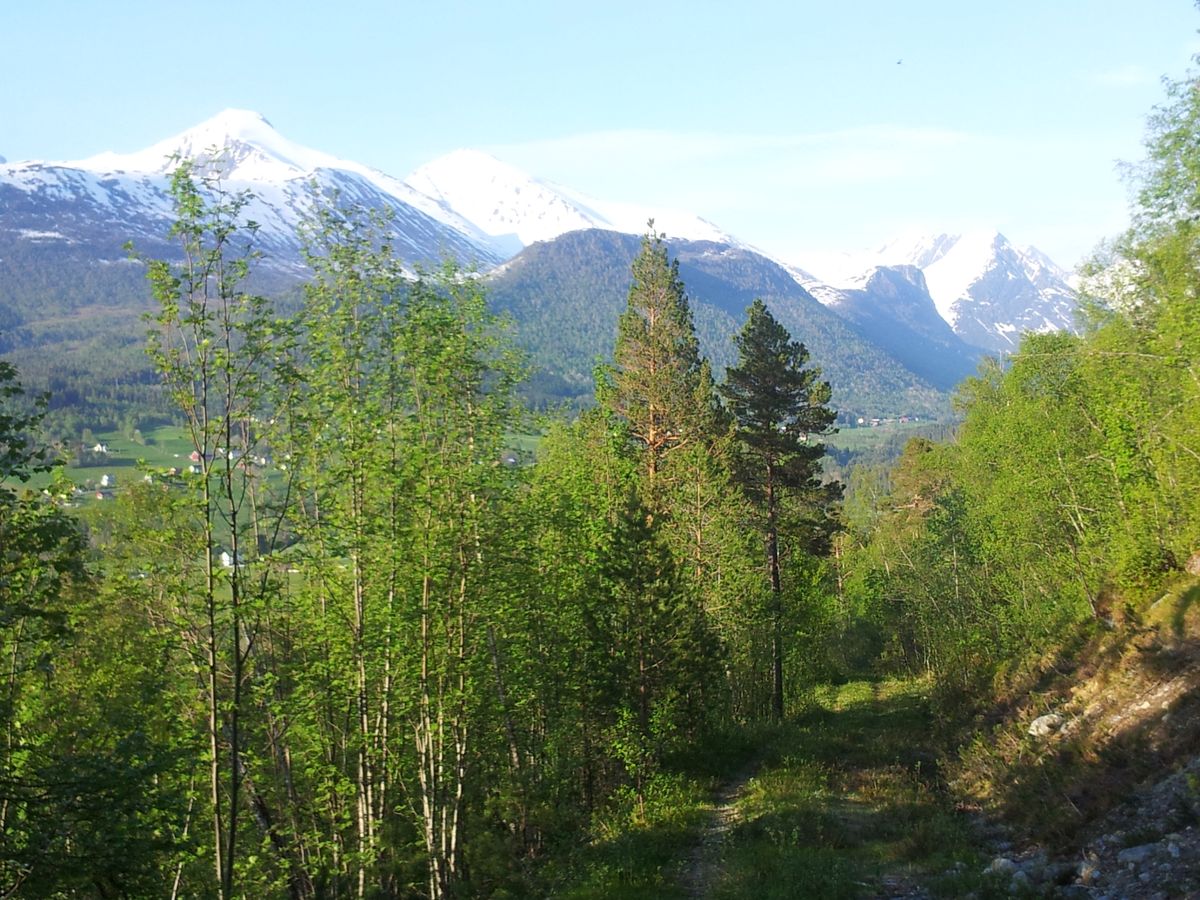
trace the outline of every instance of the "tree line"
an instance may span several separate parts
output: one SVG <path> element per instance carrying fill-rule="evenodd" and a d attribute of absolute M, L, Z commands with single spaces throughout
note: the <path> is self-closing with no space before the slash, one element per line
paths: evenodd
<path fill-rule="evenodd" d="M 0 711 L 0 892 L 6 896 L 427 897 L 525 895 L 549 890 L 547 865 L 587 838 L 601 812 L 638 823 L 671 788 L 670 755 L 738 723 L 783 718 L 794 706 L 810 658 L 798 625 L 818 604 L 840 488 L 820 478 L 821 439 L 833 422 L 828 386 L 762 302 L 753 305 L 737 342 L 740 358 L 719 387 L 700 354 L 685 289 L 658 233 L 644 237 L 612 361 L 596 371 L 596 408 L 545 430 L 533 465 L 514 465 L 513 438 L 531 426 L 514 390 L 527 371 L 504 322 L 489 314 L 480 282 L 454 265 L 413 273 L 396 257 L 371 213 L 330 200 L 316 205 L 305 235 L 312 275 L 296 315 L 245 289 L 255 264 L 252 223 L 241 221 L 247 196 L 228 192 L 206 166 L 181 162 L 172 182 L 180 262 L 147 261 L 156 307 L 148 354 L 197 451 L 199 478 L 139 483 L 82 516 L 16 485 L 47 464 L 11 366 L 0 370 L 5 411 L 0 417 L 0 625 L 5 675 Z"/>

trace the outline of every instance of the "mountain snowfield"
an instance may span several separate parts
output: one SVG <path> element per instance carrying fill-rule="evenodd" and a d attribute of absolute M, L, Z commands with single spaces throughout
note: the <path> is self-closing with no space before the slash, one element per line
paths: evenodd
<path fill-rule="evenodd" d="M 529 245 L 588 227 L 640 235 L 650 219 L 669 237 L 753 249 L 706 220 L 681 211 L 601 200 L 537 178 L 478 150 L 457 150 L 424 165 L 404 179 L 300 145 L 279 134 L 261 114 L 243 110 L 227 110 L 182 133 L 133 154 L 104 153 L 76 162 L 0 162 L 0 240 L 99 246 L 112 259 L 127 238 L 141 244 L 160 242 L 172 217 L 168 180 L 177 158 L 205 159 L 219 147 L 221 173 L 229 190 L 249 190 L 253 196 L 245 215 L 260 224 L 260 240 L 271 261 L 282 270 L 300 268 L 298 229 L 311 207 L 312 190 L 335 192 L 345 200 L 390 213 L 396 248 L 410 260 L 428 260 L 449 254 L 488 269 L 507 260 Z M 888 305 L 896 298 L 871 293 L 872 276 L 878 267 L 914 266 L 922 271 L 929 299 L 941 318 L 967 343 L 990 351 L 1012 351 L 1023 332 L 1071 328 L 1074 297 L 1065 273 L 1034 248 L 1017 248 L 996 232 L 958 235 L 906 236 L 867 254 L 809 261 L 803 266 L 779 259 L 799 284 L 832 309 L 846 308 L 849 295 L 859 316 L 870 301 Z"/>
<path fill-rule="evenodd" d="M 422 166 L 404 180 L 407 185 L 463 217 L 488 238 L 496 249 L 511 256 L 534 242 L 551 240 L 571 231 L 593 228 L 636 234 L 645 232 L 648 220 L 655 220 L 655 228 L 673 237 L 737 244 L 735 239 L 701 218 L 674 210 L 603 201 L 532 176 L 479 150 L 456 150 Z"/>

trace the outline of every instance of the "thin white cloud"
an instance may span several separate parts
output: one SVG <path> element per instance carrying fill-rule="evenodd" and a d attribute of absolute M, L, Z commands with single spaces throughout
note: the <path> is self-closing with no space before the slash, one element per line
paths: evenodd
<path fill-rule="evenodd" d="M 1096 182 L 1114 181 L 1110 160 L 1121 153 L 1098 143 L 1095 135 L 1042 134 L 1032 137 L 1001 132 L 986 134 L 947 129 L 877 125 L 849 129 L 778 134 L 617 130 L 582 133 L 535 141 L 492 145 L 485 148 L 508 163 L 589 196 L 691 212 L 774 254 L 803 264 L 807 251 L 854 248 L 879 244 L 918 219 L 941 231 L 1000 227 L 1011 239 L 1034 243 L 1068 265 L 1095 240 L 1070 236 L 1097 224 L 1090 205 L 1077 201 L 1077 181 L 1090 183 L 1086 197 L 1096 199 Z M 1063 242 L 1038 242 L 1053 228 Z"/>
<path fill-rule="evenodd" d="M 837 131 L 784 134 L 766 134 L 621 130 L 584 133 L 528 142 L 493 145 L 486 148 L 500 158 L 543 177 L 591 193 L 612 197 L 635 191 L 628 199 L 644 199 L 647 186 L 664 195 L 685 188 L 694 203 L 698 194 L 711 194 L 716 206 L 728 201 L 730 194 L 758 193 L 764 184 L 773 184 L 776 190 L 858 186 L 919 175 L 940 158 L 963 152 L 976 137 L 948 129 L 871 126 Z"/>
<path fill-rule="evenodd" d="M 1153 84 L 1157 81 L 1157 77 L 1143 66 L 1132 64 L 1126 64 L 1095 73 L 1091 77 L 1091 81 L 1095 84 L 1106 87 L 1122 88 L 1127 87 L 1138 87 Z"/>
<path fill-rule="evenodd" d="M 494 145 L 487 149 L 503 158 L 540 157 L 585 160 L 608 160 L 614 163 L 630 158 L 638 158 L 646 162 L 665 161 L 687 162 L 790 152 L 811 153 L 823 149 L 836 154 L 843 148 L 866 145 L 925 148 L 960 144 L 970 139 L 965 133 L 946 129 L 867 126 L 836 131 L 786 134 L 765 134 L 698 132 L 627 129 L 583 133 L 534 141 Z"/>

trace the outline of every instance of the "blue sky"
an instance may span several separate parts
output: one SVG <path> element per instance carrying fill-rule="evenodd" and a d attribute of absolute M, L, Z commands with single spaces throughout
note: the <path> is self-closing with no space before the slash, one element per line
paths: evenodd
<path fill-rule="evenodd" d="M 684 208 L 775 254 L 801 262 L 810 254 L 875 245 L 901 232 L 997 227 L 1016 242 L 1035 244 L 1068 267 L 1124 224 L 1127 193 L 1114 164 L 1140 158 L 1145 116 L 1164 96 L 1160 77 L 1182 78 L 1199 48 L 1200 13 L 1189 0 L 1016 0 L 1005 3 L 921 0 L 908 2 L 625 2 L 378 2 L 306 3 L 47 0 L 9 5 L 0 15 L 0 153 L 10 159 L 79 159 L 105 150 L 136 151 L 229 107 L 254 108 L 293 140 L 400 175 L 459 146 L 484 149 L 532 173 L 602 198 Z"/>

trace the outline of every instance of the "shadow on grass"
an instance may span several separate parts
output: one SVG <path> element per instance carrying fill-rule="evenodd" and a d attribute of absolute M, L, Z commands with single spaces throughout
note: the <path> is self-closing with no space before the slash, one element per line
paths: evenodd
<path fill-rule="evenodd" d="M 739 807 L 744 820 L 733 829 L 724 847 L 721 880 L 713 896 L 726 900 L 738 898 L 869 897 L 881 892 L 885 877 L 936 879 L 957 863 L 979 872 L 979 855 L 967 825 L 943 789 L 935 756 L 929 745 L 933 715 L 930 701 L 919 683 L 856 682 L 818 692 L 809 711 L 797 718 L 781 736 L 761 774 L 752 781 Z"/>
<path fill-rule="evenodd" d="M 1186 629 L 1187 614 L 1190 608 L 1200 601 L 1200 584 L 1192 586 L 1181 594 L 1172 615 L 1172 631 L 1176 637 L 1184 636 Z"/>
<path fill-rule="evenodd" d="M 631 828 L 609 839 L 596 842 L 581 850 L 574 865 L 578 875 L 575 887 L 553 893 L 565 900 L 635 900 L 639 898 L 683 898 L 688 896 L 678 882 L 675 864 L 687 854 L 696 837 L 696 823 L 684 820 L 667 824 Z"/>
<path fill-rule="evenodd" d="M 576 851 L 550 895 L 573 900 L 596 900 L 614 898 L 684 898 L 690 896 L 682 876 L 710 820 L 718 789 L 738 774 L 755 768 L 764 746 L 780 743 L 781 726 L 761 725 L 749 727 L 733 727 L 706 735 L 704 739 L 683 745 L 662 760 L 662 769 L 647 801 L 647 823 L 634 824 L 628 811 L 619 814 L 615 809 L 597 816 L 601 836 Z"/>
<path fill-rule="evenodd" d="M 964 755 L 964 765 L 969 772 L 982 773 L 987 780 L 987 791 L 1000 815 L 1033 839 L 1063 850 L 1074 846 L 1083 830 L 1133 794 L 1146 779 L 1162 777 L 1200 746 L 1200 696 L 1196 695 L 1194 674 L 1192 687 L 1165 703 L 1144 711 L 1139 694 L 1127 702 L 1141 717 L 1129 715 L 1127 723 L 1119 726 L 1112 715 L 1081 723 L 1073 734 L 1039 744 L 1010 726 L 1006 733 L 977 741 Z M 1200 825 L 1200 805 L 1180 800 L 1162 811 L 1160 824 L 1163 833 Z M 1153 671 L 1162 667 L 1149 660 L 1146 668 Z M 1179 671 L 1173 662 L 1167 672 Z"/>
<path fill-rule="evenodd" d="M 986 799 L 994 811 L 1033 840 L 1064 850 L 1074 847 L 1084 830 L 1134 793 L 1138 785 L 1168 773 L 1200 745 L 1200 584 L 1186 584 L 1170 591 L 1125 628 L 1096 635 L 1081 648 L 1065 647 L 1062 655 L 1072 654 L 1067 665 L 1052 667 L 1028 692 L 1014 695 L 1011 713 L 994 728 L 973 738 L 962 749 L 955 779 L 969 792 Z M 1070 721 L 1063 731 L 1047 738 L 1033 738 L 1025 732 L 1028 720 L 1046 709 L 1063 711 Z M 1200 825 L 1200 803 L 1176 802 L 1162 815 L 1164 833 Z M 1072 702 L 1082 686 L 1087 707 Z"/>

